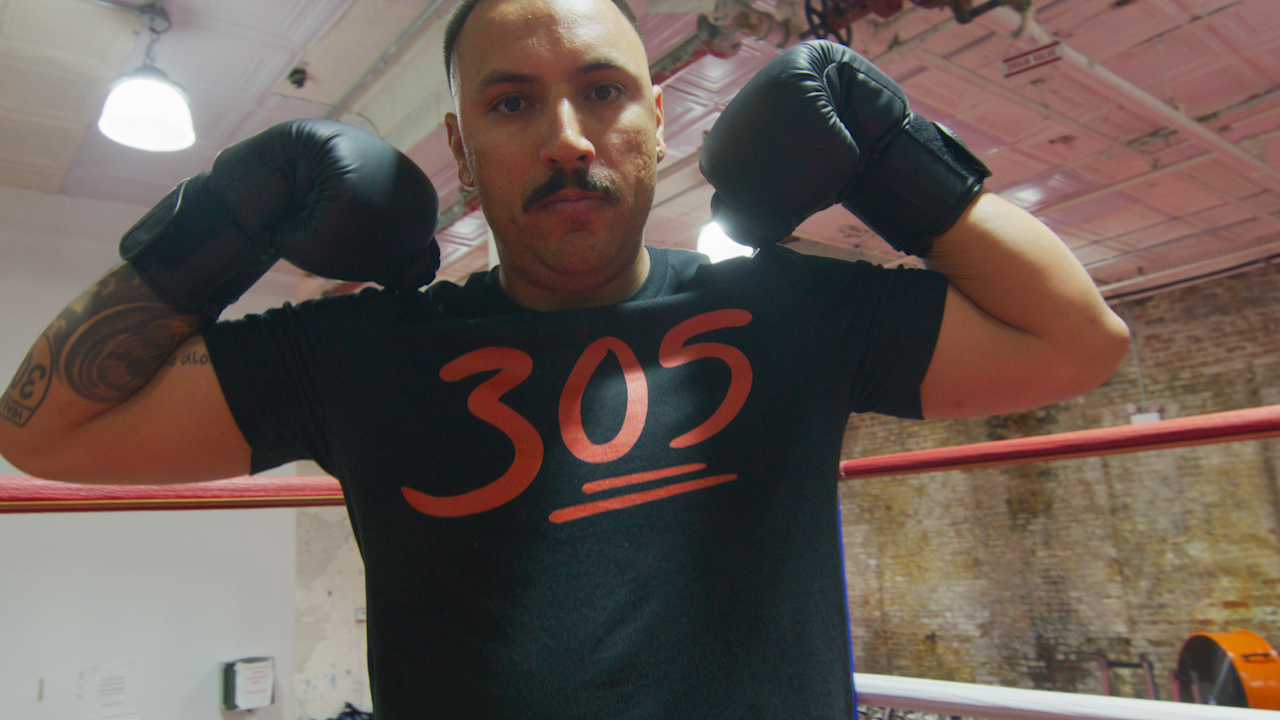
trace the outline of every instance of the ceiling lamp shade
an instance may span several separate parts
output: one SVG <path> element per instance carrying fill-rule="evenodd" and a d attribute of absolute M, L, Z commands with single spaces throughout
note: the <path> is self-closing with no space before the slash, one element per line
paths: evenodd
<path fill-rule="evenodd" d="M 195 142 L 195 134 L 185 92 L 162 71 L 150 65 L 145 65 L 134 72 L 116 79 L 103 107 L 97 126 L 104 135 L 114 141 L 133 148 L 156 152 L 176 151 L 189 147 Z"/>

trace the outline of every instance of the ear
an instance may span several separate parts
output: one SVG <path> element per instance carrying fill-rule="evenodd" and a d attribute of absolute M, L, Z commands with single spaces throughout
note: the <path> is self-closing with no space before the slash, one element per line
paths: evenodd
<path fill-rule="evenodd" d="M 664 136 L 664 120 L 663 97 L 661 86 L 653 85 L 654 100 L 656 109 L 656 139 L 659 159 L 666 155 L 666 146 Z"/>
<path fill-rule="evenodd" d="M 457 173 L 460 182 L 467 190 L 475 187 L 466 159 L 466 154 L 456 114 L 450 111 L 445 117 L 447 140 L 458 167 Z"/>

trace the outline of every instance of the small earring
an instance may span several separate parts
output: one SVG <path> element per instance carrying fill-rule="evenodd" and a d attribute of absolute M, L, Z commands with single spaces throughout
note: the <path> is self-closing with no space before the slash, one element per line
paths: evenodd
<path fill-rule="evenodd" d="M 658 146 L 657 149 L 657 158 L 659 162 L 665 157 L 666 151 L 664 147 Z"/>

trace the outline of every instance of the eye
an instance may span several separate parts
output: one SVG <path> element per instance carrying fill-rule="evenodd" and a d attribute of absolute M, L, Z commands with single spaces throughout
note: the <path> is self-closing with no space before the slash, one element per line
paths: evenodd
<path fill-rule="evenodd" d="M 624 95 L 624 91 L 620 86 L 611 83 L 597 86 L 591 89 L 588 94 L 589 99 L 598 102 L 607 102 L 620 99 Z"/>
<path fill-rule="evenodd" d="M 497 101 L 493 106 L 493 110 L 501 114 L 515 114 L 526 108 L 527 103 L 524 99 L 517 96 L 505 96 Z"/>

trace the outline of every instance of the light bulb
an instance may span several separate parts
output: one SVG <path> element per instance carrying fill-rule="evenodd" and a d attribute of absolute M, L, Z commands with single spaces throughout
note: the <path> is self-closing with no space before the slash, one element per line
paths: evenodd
<path fill-rule="evenodd" d="M 736 242 L 726 235 L 714 220 L 705 225 L 700 233 L 697 243 L 697 250 L 710 258 L 713 263 L 734 257 L 749 256 L 753 254 L 754 249 Z"/>
<path fill-rule="evenodd" d="M 97 126 L 106 137 L 126 146 L 156 152 L 180 150 L 191 146 L 195 140 L 191 115 L 184 92 L 161 71 L 153 67 L 146 66 L 115 81 L 103 107 Z"/>

